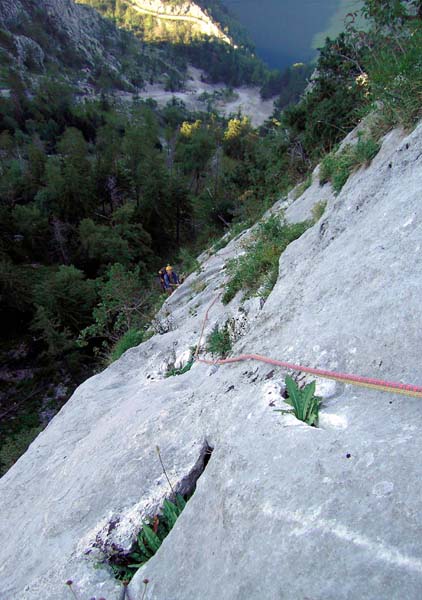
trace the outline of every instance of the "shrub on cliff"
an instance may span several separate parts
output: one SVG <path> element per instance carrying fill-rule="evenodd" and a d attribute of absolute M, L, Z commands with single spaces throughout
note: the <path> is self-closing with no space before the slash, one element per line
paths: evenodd
<path fill-rule="evenodd" d="M 321 163 L 320 174 L 320 183 L 323 184 L 331 180 L 334 192 L 339 193 L 349 177 L 353 170 L 362 165 L 369 165 L 372 160 L 379 151 L 380 145 L 373 138 L 365 138 L 362 134 L 355 145 L 346 145 L 341 152 L 328 154 Z"/>
<path fill-rule="evenodd" d="M 290 243 L 301 236 L 312 223 L 304 222 L 296 224 L 288 224 L 276 216 L 272 216 L 267 221 L 260 223 L 252 240 L 245 245 L 245 253 L 240 257 L 229 262 L 228 267 L 229 279 L 225 287 L 225 291 L 222 300 L 224 304 L 230 302 L 239 291 L 243 290 L 244 296 L 248 297 L 259 294 L 264 298 L 268 296 L 275 284 L 278 276 L 279 262 L 280 256 Z"/>

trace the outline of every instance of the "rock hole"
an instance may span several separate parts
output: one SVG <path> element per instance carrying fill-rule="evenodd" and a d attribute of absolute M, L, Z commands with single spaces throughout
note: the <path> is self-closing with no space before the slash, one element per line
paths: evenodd
<path fill-rule="evenodd" d="M 176 521 L 195 492 L 198 480 L 205 470 L 211 458 L 214 448 L 205 441 L 201 449 L 201 453 L 197 462 L 190 473 L 173 486 L 173 491 L 162 501 L 160 509 L 156 513 L 146 517 L 142 527 L 137 533 L 136 538 L 129 551 L 116 551 L 105 561 L 111 568 L 117 581 L 129 582 L 138 570 L 154 556 L 173 527 Z"/>

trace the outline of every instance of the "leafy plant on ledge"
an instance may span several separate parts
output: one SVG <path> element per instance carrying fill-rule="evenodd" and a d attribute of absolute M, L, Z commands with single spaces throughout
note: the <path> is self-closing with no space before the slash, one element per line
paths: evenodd
<path fill-rule="evenodd" d="M 297 419 L 302 421 L 311 426 L 318 426 L 319 409 L 322 401 L 320 397 L 315 396 L 315 390 L 316 386 L 315 381 L 311 382 L 301 389 L 295 381 L 289 376 L 285 379 L 288 396 L 285 402 L 293 407 L 293 412 Z M 275 411 L 284 414 L 291 412 L 283 409 L 278 409 Z"/>
<path fill-rule="evenodd" d="M 220 329 L 217 324 L 209 335 L 207 339 L 206 350 L 214 356 L 216 356 L 222 359 L 226 358 L 230 352 L 232 347 L 232 343 L 229 330 L 229 322 L 225 322 L 227 323 Z"/>
<path fill-rule="evenodd" d="M 171 368 L 165 375 L 166 378 L 174 376 L 177 376 L 182 375 L 188 372 L 191 368 L 193 366 L 194 360 L 193 355 L 185 365 L 184 367 L 178 368 Z"/>
<path fill-rule="evenodd" d="M 180 494 L 176 494 L 174 503 L 166 499 L 164 501 L 161 513 L 144 525 L 139 533 L 134 547 L 131 553 L 125 556 L 119 556 L 113 557 L 114 563 L 110 564 L 116 579 L 127 582 L 130 581 L 139 568 L 145 564 L 158 550 L 162 543 L 169 533 L 186 505 L 186 502 Z"/>

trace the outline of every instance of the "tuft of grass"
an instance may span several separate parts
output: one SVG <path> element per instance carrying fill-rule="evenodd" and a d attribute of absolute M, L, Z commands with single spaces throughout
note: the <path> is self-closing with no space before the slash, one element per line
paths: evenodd
<path fill-rule="evenodd" d="M 321 200 L 313 206 L 312 211 L 312 219 L 314 223 L 318 222 L 320 220 L 324 213 L 327 205 L 327 201 L 323 200 Z"/>
<path fill-rule="evenodd" d="M 212 355 L 223 359 L 227 357 L 230 352 L 232 348 L 232 343 L 229 330 L 229 324 L 228 322 L 220 329 L 217 324 L 207 338 L 206 349 L 208 353 L 209 351 Z"/>
<path fill-rule="evenodd" d="M 346 182 L 352 172 L 357 168 L 362 165 L 368 166 L 380 149 L 380 144 L 372 138 L 366 138 L 361 134 L 356 144 L 352 145 L 346 145 L 341 152 L 334 152 L 327 155 L 321 163 L 320 176 L 320 185 L 331 181 L 334 192 L 338 194 Z"/>
<path fill-rule="evenodd" d="M 319 410 L 322 399 L 319 397 L 315 396 L 315 381 L 311 382 L 302 389 L 300 389 L 297 383 L 288 375 L 285 380 L 288 394 L 288 398 L 284 401 L 292 406 L 296 418 L 306 423 L 311 426 L 318 426 Z M 277 409 L 276 412 L 286 413 L 286 411 L 282 409 Z"/>
<path fill-rule="evenodd" d="M 302 196 L 305 191 L 312 185 L 312 174 L 309 174 L 304 181 L 297 186 L 294 191 L 294 196 L 293 194 L 294 200 L 295 200 Z"/>
<path fill-rule="evenodd" d="M 129 349 L 138 345 L 152 337 L 153 333 L 151 332 L 140 331 L 132 328 L 127 331 L 115 344 L 112 348 L 109 357 L 109 363 L 115 362 L 117 360 Z"/>
<path fill-rule="evenodd" d="M 198 294 L 205 290 L 207 286 L 207 282 L 204 280 L 202 281 L 196 281 L 191 284 L 191 288 L 194 293 L 197 294 Z"/>
<path fill-rule="evenodd" d="M 243 290 L 246 298 L 258 294 L 265 298 L 269 295 L 277 280 L 280 256 L 290 243 L 298 238 L 313 224 L 309 221 L 296 224 L 288 224 L 278 216 L 273 215 L 266 221 L 259 225 L 253 240 L 245 246 L 245 254 L 229 262 L 227 268 L 229 276 L 229 280 L 225 287 L 225 291 L 222 298 L 224 304 L 229 303 L 239 291 Z"/>
<path fill-rule="evenodd" d="M 246 222 L 242 221 L 232 225 L 228 233 L 227 233 L 222 237 L 214 243 L 211 249 L 213 253 L 215 253 L 224 248 L 228 245 L 228 243 L 236 237 L 249 226 Z"/>

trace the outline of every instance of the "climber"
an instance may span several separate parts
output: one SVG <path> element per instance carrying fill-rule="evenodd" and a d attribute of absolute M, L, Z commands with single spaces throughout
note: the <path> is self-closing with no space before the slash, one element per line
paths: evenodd
<path fill-rule="evenodd" d="M 173 272 L 173 267 L 169 265 L 165 268 L 164 281 L 164 288 L 166 292 L 170 295 L 174 290 L 176 288 L 180 285 L 180 281 L 178 276 L 174 270 Z"/>

